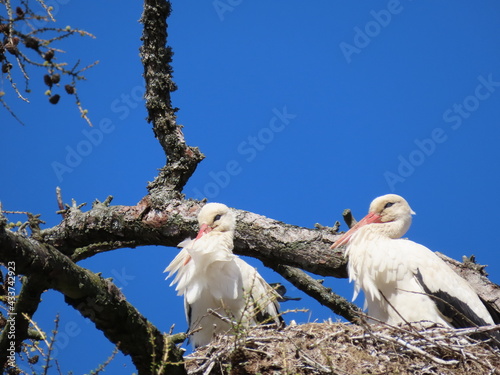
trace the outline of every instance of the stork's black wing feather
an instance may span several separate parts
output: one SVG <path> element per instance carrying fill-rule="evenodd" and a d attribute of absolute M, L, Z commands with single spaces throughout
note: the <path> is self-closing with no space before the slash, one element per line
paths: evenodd
<path fill-rule="evenodd" d="M 294 297 L 286 296 L 287 291 L 286 287 L 283 284 L 279 283 L 272 283 L 268 284 L 279 294 L 278 302 L 295 301 L 300 301 L 302 297 Z"/>
<path fill-rule="evenodd" d="M 481 301 L 484 305 L 492 317 L 495 324 L 500 324 L 500 312 L 489 302 L 488 302 L 479 296 L 479 297 Z"/>
<path fill-rule="evenodd" d="M 193 328 L 191 327 L 192 323 L 192 309 L 191 305 L 187 303 L 186 299 L 184 299 L 184 303 L 186 318 L 188 327 L 186 331 L 186 333 L 190 333 L 188 332 Z M 188 336 L 187 341 L 188 345 L 189 344 L 193 341 L 191 341 L 191 336 Z"/>
<path fill-rule="evenodd" d="M 447 318 L 452 326 L 456 328 L 462 328 L 489 325 L 473 311 L 467 303 L 452 295 L 442 290 L 430 290 L 428 286 L 425 283 L 420 270 L 418 270 L 415 276 L 427 295 L 432 298 L 441 314 Z"/>
<path fill-rule="evenodd" d="M 262 324 L 274 324 L 276 318 L 262 309 L 258 309 L 256 313 L 255 318 L 256 322 Z M 277 318 L 278 318 L 278 322 L 280 327 L 285 327 L 285 323 L 284 318 L 280 315 L 278 315 Z M 275 302 L 276 309 L 278 310 L 278 306 Z"/>

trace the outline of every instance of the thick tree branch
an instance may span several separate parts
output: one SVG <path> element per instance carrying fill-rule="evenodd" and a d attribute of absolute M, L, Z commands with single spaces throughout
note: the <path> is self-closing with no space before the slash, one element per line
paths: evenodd
<path fill-rule="evenodd" d="M 60 225 L 40 232 L 43 242 L 53 245 L 66 255 L 81 259 L 99 252 L 121 247 L 152 245 L 175 246 L 184 239 L 193 235 L 197 229 L 197 214 L 203 203 L 190 200 L 172 199 L 166 200 L 161 207 L 153 207 L 148 196 L 136 206 L 106 206 L 98 203 L 89 211 L 85 212 L 72 208 L 66 212 L 66 217 Z M 329 249 L 336 236 L 328 230 L 303 228 L 287 224 L 252 213 L 239 210 L 237 214 L 237 226 L 235 236 L 235 253 L 255 257 L 270 265 L 287 264 L 322 276 L 347 277 L 343 254 Z"/>
<path fill-rule="evenodd" d="M 183 187 L 196 168 L 198 164 L 205 157 L 198 148 L 187 146 L 180 125 L 176 124 L 175 109 L 171 106 L 170 93 L 177 89 L 172 79 L 172 69 L 170 65 L 173 53 L 170 47 L 166 47 L 167 37 L 167 24 L 166 20 L 171 11 L 170 1 L 160 0 L 144 0 L 144 10 L 141 20 L 144 26 L 142 39 L 143 45 L 140 50 L 144 71 L 144 76 L 146 83 L 146 91 L 145 96 L 148 115 L 148 121 L 152 123 L 154 132 L 164 150 L 168 160 L 165 167 L 161 169 L 159 174 L 147 188 L 151 191 L 157 188 L 165 187 L 169 192 L 180 193 Z"/>
<path fill-rule="evenodd" d="M 166 198 L 165 202 L 160 207 L 152 205 L 150 196 L 147 196 L 135 206 L 110 206 L 104 203 L 95 203 L 90 211 L 84 212 L 75 206 L 66 210 L 64 220 L 58 225 L 40 232 L 42 241 L 55 247 L 60 251 L 76 260 L 81 260 L 101 252 L 126 247 L 153 245 L 175 246 L 196 231 L 197 222 L 195 217 L 201 206 L 200 202 L 171 199 Z"/>
<path fill-rule="evenodd" d="M 333 292 L 330 288 L 325 287 L 321 282 L 311 277 L 301 270 L 294 267 L 283 265 L 279 265 L 272 268 L 298 288 L 316 300 L 323 305 L 331 309 L 336 314 L 343 317 L 351 322 L 356 323 L 359 316 L 360 309 L 354 304 Z"/>
<path fill-rule="evenodd" d="M 4 219 L 0 223 L 0 261 L 8 260 L 15 263 L 17 273 L 44 278 L 50 287 L 64 294 L 68 303 L 94 322 L 97 328 L 101 330 L 110 341 L 118 345 L 121 351 L 126 355 L 130 355 L 140 374 L 158 373 L 158 368 L 166 361 L 167 365 L 163 367 L 163 374 L 185 373 L 182 365 L 174 364 L 181 361 L 182 355 L 171 336 L 165 336 L 133 307 L 114 284 L 87 270 L 76 265 L 67 257 L 51 246 L 42 244 L 32 239 L 23 237 L 6 229 Z"/>
<path fill-rule="evenodd" d="M 338 236 L 327 229 L 316 229 L 304 228 L 288 224 L 246 211 L 238 211 L 235 239 L 235 250 L 236 254 L 251 256 L 259 259 L 268 266 L 284 264 L 323 276 L 331 276 L 341 278 L 347 278 L 346 261 L 342 253 L 328 249 Z"/>

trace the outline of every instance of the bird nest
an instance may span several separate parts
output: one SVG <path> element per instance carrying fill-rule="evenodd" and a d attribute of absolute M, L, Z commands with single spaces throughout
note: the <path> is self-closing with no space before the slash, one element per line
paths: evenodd
<path fill-rule="evenodd" d="M 200 348 L 185 358 L 187 371 L 189 375 L 229 374 L 233 375 L 256 374 L 407 374 L 500 374 L 500 349 L 471 338 L 479 329 L 464 329 L 458 330 L 436 327 L 432 328 L 400 327 L 373 325 L 358 326 L 344 323 L 309 323 L 309 324 L 289 326 L 281 330 L 270 329 L 262 326 L 249 328 L 235 336 L 222 336 L 215 339 L 210 345 Z"/>

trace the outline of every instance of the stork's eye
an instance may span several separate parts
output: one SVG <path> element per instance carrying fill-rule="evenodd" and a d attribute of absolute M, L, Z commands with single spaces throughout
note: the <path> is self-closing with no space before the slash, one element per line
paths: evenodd
<path fill-rule="evenodd" d="M 221 215 L 219 214 L 214 217 L 214 222 L 220 219 L 221 217 Z"/>
<path fill-rule="evenodd" d="M 384 207 L 384 209 L 388 208 L 394 205 L 396 203 L 394 202 L 388 202 Z"/>

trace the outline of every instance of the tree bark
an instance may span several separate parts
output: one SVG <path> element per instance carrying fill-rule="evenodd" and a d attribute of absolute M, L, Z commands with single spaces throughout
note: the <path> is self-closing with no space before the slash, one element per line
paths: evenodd
<path fill-rule="evenodd" d="M 91 210 L 84 212 L 74 208 L 68 210 L 63 221 L 55 227 L 41 231 L 40 235 L 43 242 L 51 245 L 70 257 L 79 260 L 103 251 L 110 251 L 118 248 L 151 245 L 159 245 L 173 247 L 186 238 L 191 236 L 197 231 L 197 214 L 203 204 L 199 201 L 168 198 L 158 206 L 153 206 L 152 200 L 147 195 L 137 206 L 106 206 L 101 203 L 96 203 Z M 329 247 L 337 236 L 327 229 L 313 229 L 294 226 L 246 211 L 236 210 L 237 224 L 235 235 L 235 253 L 255 257 L 269 265 L 285 264 L 324 276 L 347 277 L 345 260 L 342 253 L 330 250 Z"/>
<path fill-rule="evenodd" d="M 321 282 L 308 275 L 304 272 L 297 268 L 284 265 L 278 265 L 274 270 L 280 274 L 298 288 L 316 300 L 323 305 L 331 309 L 336 314 L 343 317 L 350 322 L 356 323 L 359 317 L 359 313 L 361 310 L 355 305 L 344 298 L 332 292 L 330 288 L 323 286 Z"/>
<path fill-rule="evenodd" d="M 38 278 L 43 278 L 48 286 L 64 294 L 66 302 L 78 310 L 81 314 L 94 322 L 97 328 L 101 330 L 109 340 L 117 345 L 124 354 L 130 355 L 135 366 L 140 374 L 183 374 L 182 353 L 175 344 L 184 340 L 186 335 L 165 336 L 129 303 L 121 292 L 110 280 L 106 280 L 94 273 L 77 265 L 69 258 L 50 245 L 43 244 L 31 238 L 26 238 L 5 228 L 6 220 L 2 218 L 0 224 L 0 261 L 6 263 L 11 262 L 15 263 L 16 272 Z M 162 372 L 157 371 L 162 367 Z"/>
<path fill-rule="evenodd" d="M 204 156 L 197 147 L 187 147 L 180 125 L 176 124 L 175 108 L 171 106 L 170 93 L 176 90 L 176 86 L 172 79 L 173 70 L 170 65 L 173 53 L 170 47 L 166 46 L 167 38 L 167 18 L 172 10 L 170 2 L 163 0 L 145 0 L 144 5 L 144 11 L 141 20 L 144 26 L 142 39 L 143 44 L 140 50 L 146 84 L 146 91 L 145 96 L 149 122 L 153 124 L 154 133 L 164 150 L 168 160 L 153 182 L 149 184 L 148 188 L 151 192 L 158 188 L 164 188 L 174 196 L 180 192 Z"/>

